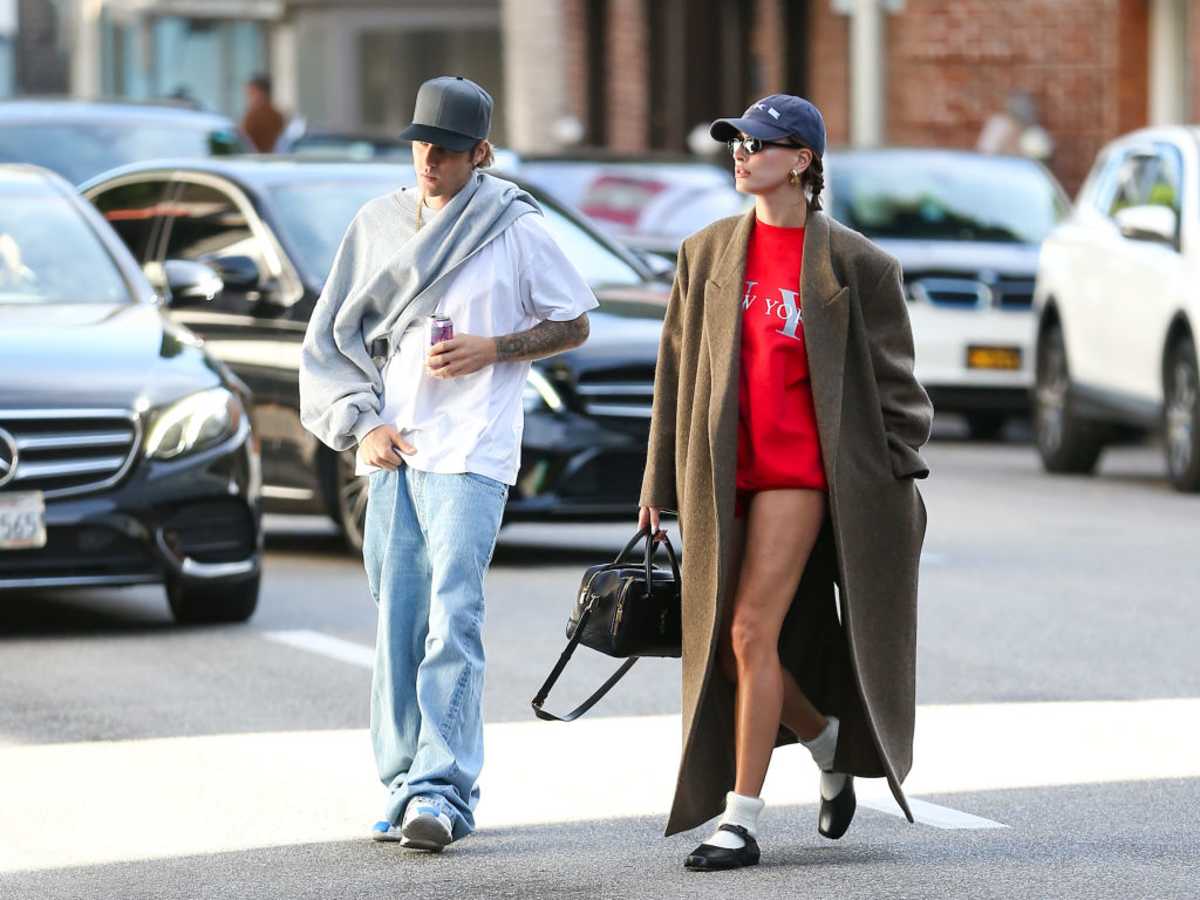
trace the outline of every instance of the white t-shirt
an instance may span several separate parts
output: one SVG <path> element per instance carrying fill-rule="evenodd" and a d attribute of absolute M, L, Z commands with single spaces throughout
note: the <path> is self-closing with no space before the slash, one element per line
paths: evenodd
<path fill-rule="evenodd" d="M 406 464 L 424 471 L 447 474 L 471 472 L 511 485 L 516 484 L 523 430 L 523 395 L 530 362 L 498 362 L 469 375 L 443 380 L 434 378 L 425 371 L 429 342 L 426 318 L 415 321 L 402 336 L 398 350 L 384 369 L 385 394 L 381 417 L 398 429 L 417 452 L 402 456 Z M 526 331 L 542 321 L 570 321 L 598 305 L 590 288 L 553 240 L 540 214 L 525 214 L 454 272 L 436 312 L 452 318 L 455 335 L 498 336 Z M 377 471 L 359 458 L 357 474 Z"/>

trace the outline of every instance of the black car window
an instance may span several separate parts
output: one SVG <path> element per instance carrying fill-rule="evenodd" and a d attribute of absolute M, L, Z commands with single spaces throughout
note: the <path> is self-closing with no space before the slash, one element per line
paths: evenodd
<path fill-rule="evenodd" d="M 38 176 L 15 175 L 0 181 L 0 304 L 83 303 L 114 303 L 131 301 L 129 290 L 114 260 L 96 232 L 70 198 L 48 188 Z"/>
<path fill-rule="evenodd" d="M 152 257 L 151 242 L 158 219 L 162 212 L 162 203 L 167 182 L 164 178 L 125 183 L 103 191 L 93 197 L 92 202 L 117 233 L 138 261 L 142 262 Z"/>
<path fill-rule="evenodd" d="M 261 241 L 253 231 L 246 216 L 229 193 L 211 185 L 186 182 L 180 185 L 177 194 L 170 204 L 169 228 L 164 258 L 190 260 L 206 262 L 232 256 L 247 256 L 254 260 L 262 277 L 268 272 Z"/>

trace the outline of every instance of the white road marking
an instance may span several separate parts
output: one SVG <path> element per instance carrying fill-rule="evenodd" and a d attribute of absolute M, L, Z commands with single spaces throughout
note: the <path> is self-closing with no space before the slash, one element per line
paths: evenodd
<path fill-rule="evenodd" d="M 1010 827 L 998 822 L 905 795 L 916 822 L 948 830 L 978 830 Z M 886 797 L 872 796 L 857 796 L 859 807 L 865 807 L 901 818 L 905 818 L 903 813 L 889 793 Z"/>
<path fill-rule="evenodd" d="M 266 639 L 296 648 L 305 650 L 343 662 L 371 669 L 374 662 L 374 649 L 365 645 L 335 637 L 311 630 L 287 630 L 261 633 Z"/>
<path fill-rule="evenodd" d="M 374 778 L 369 740 L 362 729 L 168 738 L 131 741 L 0 747 L 0 873 L 235 851 L 261 847 L 362 839 L 384 804 L 383 791 Z M 1200 698 L 1164 700 L 926 706 L 918 708 L 914 767 L 905 784 L 910 796 L 1200 777 Z M 477 823 L 488 828 L 663 815 L 670 806 L 680 741 L 678 715 L 629 718 L 598 718 L 565 725 L 532 721 L 487 725 L 487 760 Z M 819 774 L 802 748 L 790 747 L 776 753 L 764 793 L 774 807 L 815 804 Z M 963 825 L 962 813 L 947 817 L 943 807 L 918 802 L 913 809 L 921 822 L 943 828 Z M 859 800 L 872 810 L 891 804 L 882 781 L 857 781 Z"/>

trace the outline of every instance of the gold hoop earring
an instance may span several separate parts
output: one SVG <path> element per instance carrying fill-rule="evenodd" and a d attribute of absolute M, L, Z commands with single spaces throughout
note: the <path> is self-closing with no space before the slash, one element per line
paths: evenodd
<path fill-rule="evenodd" d="M 789 174 L 789 183 L 794 186 L 802 186 L 802 174 L 799 170 L 793 169 Z"/>

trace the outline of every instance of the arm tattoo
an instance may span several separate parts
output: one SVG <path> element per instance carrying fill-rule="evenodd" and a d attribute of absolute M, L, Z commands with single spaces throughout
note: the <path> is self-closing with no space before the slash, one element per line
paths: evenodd
<path fill-rule="evenodd" d="M 544 320 L 527 331 L 496 337 L 497 361 L 523 361 L 543 358 L 580 345 L 586 341 L 590 330 L 588 316 L 584 313 L 574 320 L 563 322 Z"/>

